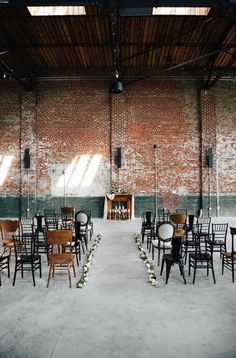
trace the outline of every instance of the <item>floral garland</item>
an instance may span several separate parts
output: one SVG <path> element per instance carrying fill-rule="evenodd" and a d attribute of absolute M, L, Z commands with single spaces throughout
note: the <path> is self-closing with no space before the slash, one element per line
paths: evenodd
<path fill-rule="evenodd" d="M 101 235 L 97 235 L 97 237 L 94 242 L 94 243 L 87 256 L 86 261 L 82 269 L 82 274 L 77 284 L 77 288 L 81 288 L 85 285 L 88 280 L 89 271 L 93 260 L 93 257 L 97 248 L 98 248 L 100 241 L 102 237 Z"/>
<path fill-rule="evenodd" d="M 157 287 L 159 286 L 158 282 L 156 278 L 154 269 L 153 264 L 149 261 L 145 251 L 142 246 L 142 242 L 140 237 L 137 233 L 134 237 L 135 241 L 140 252 L 140 257 L 144 262 L 147 269 L 148 275 L 148 282 L 152 284 L 152 286 Z"/>

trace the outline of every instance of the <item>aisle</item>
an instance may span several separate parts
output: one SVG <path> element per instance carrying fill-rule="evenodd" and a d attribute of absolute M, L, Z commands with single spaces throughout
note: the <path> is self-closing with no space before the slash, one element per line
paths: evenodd
<path fill-rule="evenodd" d="M 101 234 L 102 239 L 94 257 L 87 285 L 81 289 L 76 288 L 79 276 L 73 280 L 73 288 L 69 290 L 66 276 L 56 277 L 46 289 L 48 266 L 44 266 L 42 279 L 36 278 L 36 287 L 33 287 L 30 278 L 18 279 L 13 289 L 11 280 L 4 278 L 3 285 L 0 289 L 0 358 L 118 358 L 145 358 L 156 357 L 175 358 L 176 356 L 197 358 L 201 356 L 205 358 L 231 358 L 235 357 L 236 345 L 236 314 L 234 310 L 236 285 L 231 282 L 230 272 L 221 277 L 220 266 L 216 267 L 216 285 L 212 283 L 212 278 L 199 273 L 194 286 L 191 278 L 187 277 L 187 285 L 184 284 L 176 266 L 173 269 L 167 286 L 160 275 L 155 262 L 156 275 L 160 285 L 156 288 L 147 283 L 147 272 L 134 240 L 134 234 L 140 231 L 140 220 L 135 220 L 123 222 L 105 221 L 101 219 L 94 219 L 94 235 Z"/>
<path fill-rule="evenodd" d="M 140 232 L 140 220 L 119 222 L 117 221 L 105 221 L 96 223 L 96 231 L 95 236 L 98 232 L 102 234 L 102 240 L 98 248 L 89 280 L 89 285 L 92 289 L 103 290 L 103 293 L 114 295 L 114 291 L 118 295 L 122 296 L 122 291 L 127 291 L 125 295 L 129 294 L 133 295 L 133 288 L 138 291 L 143 289 L 143 280 L 147 279 L 146 271 L 138 256 L 138 251 L 134 242 L 134 232 Z"/>

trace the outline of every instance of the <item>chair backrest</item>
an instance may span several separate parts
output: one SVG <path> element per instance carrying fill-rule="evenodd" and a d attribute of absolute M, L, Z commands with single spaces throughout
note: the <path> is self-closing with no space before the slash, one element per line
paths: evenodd
<path fill-rule="evenodd" d="M 181 255 L 182 245 L 182 237 L 173 237 L 171 241 L 172 247 L 171 252 L 173 261 L 178 261 Z"/>
<path fill-rule="evenodd" d="M 87 214 L 88 218 L 88 223 L 91 224 L 92 224 L 92 210 L 90 209 L 82 209 L 82 211 L 83 211 Z"/>
<path fill-rule="evenodd" d="M 33 219 L 31 218 L 21 218 L 20 221 L 21 233 L 25 234 L 29 234 L 33 232 Z"/>
<path fill-rule="evenodd" d="M 43 219 L 44 219 L 42 215 L 36 214 L 33 218 L 33 225 L 34 231 L 36 231 L 38 233 L 44 233 L 44 229 L 45 219 L 43 224 Z"/>
<path fill-rule="evenodd" d="M 60 247 L 65 247 L 69 245 L 67 244 L 71 244 L 72 240 L 72 231 L 70 230 L 45 230 L 45 233 L 47 244 L 51 246 L 52 248 L 52 252 L 56 250 L 57 252 Z"/>
<path fill-rule="evenodd" d="M 226 241 L 228 229 L 228 223 L 212 223 L 212 230 L 213 240 L 223 240 L 225 243 Z"/>
<path fill-rule="evenodd" d="M 175 226 L 172 222 L 168 221 L 164 221 L 160 223 L 159 223 L 156 228 L 156 234 L 159 239 L 163 241 L 169 241 L 174 237 L 175 231 Z"/>
<path fill-rule="evenodd" d="M 61 207 L 61 214 L 63 218 L 68 218 L 73 219 L 74 213 L 74 208 L 72 207 Z"/>
<path fill-rule="evenodd" d="M 198 217 L 197 222 L 197 224 L 201 224 L 201 231 L 205 233 L 208 233 L 209 235 L 210 231 L 211 217 Z"/>
<path fill-rule="evenodd" d="M 195 215 L 194 214 L 190 214 L 189 216 L 188 214 L 188 225 L 187 229 L 188 231 L 192 231 L 194 226 Z"/>
<path fill-rule="evenodd" d="M 177 213 L 179 214 L 172 214 L 170 215 L 170 219 L 174 224 L 178 225 L 182 225 L 182 226 L 186 225 L 187 219 L 187 214 Z"/>
<path fill-rule="evenodd" d="M 170 216 L 169 210 L 164 208 L 158 208 L 157 211 L 157 218 L 158 222 L 164 221 L 168 221 Z"/>
<path fill-rule="evenodd" d="M 88 215 L 85 211 L 79 210 L 81 211 L 77 211 L 75 215 L 75 222 L 79 222 L 78 221 L 82 223 L 87 224 L 89 219 Z"/>
<path fill-rule="evenodd" d="M 234 248 L 234 241 L 236 234 L 236 228 L 232 227 L 230 227 L 230 232 L 232 240 L 231 247 L 231 251 L 233 259 L 235 260 L 234 256 L 236 253 L 235 249 Z"/>
<path fill-rule="evenodd" d="M 44 216 L 45 222 L 45 226 L 49 229 L 50 229 L 54 230 L 58 228 L 58 214 L 56 214 L 54 209 L 46 209 L 44 210 L 45 214 L 45 218 Z"/>
<path fill-rule="evenodd" d="M 3 240 L 10 239 L 12 240 L 13 239 L 12 236 L 14 234 L 19 234 L 20 232 L 20 221 L 18 220 L 2 220 L 0 221 L 1 235 Z"/>
<path fill-rule="evenodd" d="M 147 212 L 144 212 L 141 214 L 142 222 L 143 223 L 148 226 L 150 226 L 154 224 L 155 220 L 155 213 L 154 213 L 150 211 L 145 211 Z"/>
<path fill-rule="evenodd" d="M 37 234 L 35 234 L 31 233 L 31 236 L 17 235 L 13 235 L 13 239 L 15 255 L 16 260 L 18 260 L 21 256 L 33 257 L 36 253 L 35 246 L 35 242 L 37 238 Z"/>

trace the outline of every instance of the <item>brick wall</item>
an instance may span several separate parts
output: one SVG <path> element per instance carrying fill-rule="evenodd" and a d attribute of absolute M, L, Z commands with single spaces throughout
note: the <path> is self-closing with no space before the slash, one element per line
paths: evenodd
<path fill-rule="evenodd" d="M 61 81 L 39 82 L 32 93 L 25 93 L 13 82 L 0 82 L 0 103 L 1 107 L 0 122 L 1 136 L 0 151 L 2 168 L 4 159 L 8 154 L 13 157 L 7 176 L 0 187 L 1 216 L 10 216 L 14 212 L 16 216 L 18 211 L 25 212 L 29 203 L 31 212 L 47 207 L 76 203 L 77 207 L 93 205 L 97 216 L 102 216 L 103 197 L 114 186 L 135 194 L 136 199 L 136 217 L 143 210 L 152 209 L 157 195 L 158 205 L 173 209 L 177 206 L 185 206 L 194 211 L 202 204 L 207 211 L 211 207 L 212 213 L 217 214 L 217 206 L 220 206 L 220 213 L 236 212 L 235 197 L 236 190 L 235 171 L 235 162 L 236 124 L 235 120 L 236 90 L 232 84 L 219 82 L 211 92 L 199 91 L 197 83 L 190 81 L 181 81 L 151 80 L 138 82 L 126 87 L 122 94 L 110 94 L 108 81 Z M 25 170 L 22 163 L 25 148 L 30 148 L 31 166 L 29 171 Z M 206 152 L 209 147 L 213 148 L 213 169 L 209 168 L 206 163 Z M 122 167 L 118 168 L 115 161 L 117 147 L 122 149 Z M 157 159 L 154 163 L 154 145 L 157 145 Z"/>

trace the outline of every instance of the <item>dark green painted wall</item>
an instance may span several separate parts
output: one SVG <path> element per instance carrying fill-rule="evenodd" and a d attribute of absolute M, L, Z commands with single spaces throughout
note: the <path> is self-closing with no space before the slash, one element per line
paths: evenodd
<path fill-rule="evenodd" d="M 37 198 L 37 202 L 35 202 L 34 198 L 5 196 L 0 198 L 0 217 L 7 217 L 11 218 L 32 216 L 36 213 L 42 212 L 46 208 L 53 208 L 58 212 L 60 212 L 60 206 L 75 206 L 75 211 L 83 209 L 88 209 L 92 210 L 92 217 L 103 218 L 104 197 L 72 197 L 66 198 L 66 203 L 64 203 L 64 198 L 60 197 L 51 197 Z M 135 217 L 140 217 L 143 211 L 151 211 L 155 212 L 155 197 L 149 196 L 136 196 L 134 201 L 135 205 Z M 219 199 L 219 216 L 236 216 L 236 196 L 221 196 Z M 188 214 L 194 214 L 200 207 L 200 196 L 186 196 L 180 198 L 178 207 L 184 208 L 188 209 Z M 217 216 L 217 202 L 216 197 L 212 196 L 209 200 L 207 196 L 202 198 L 203 204 L 203 215 Z M 157 198 L 157 207 L 160 208 L 164 206 L 161 198 Z M 28 206 L 30 210 L 27 210 Z"/>

